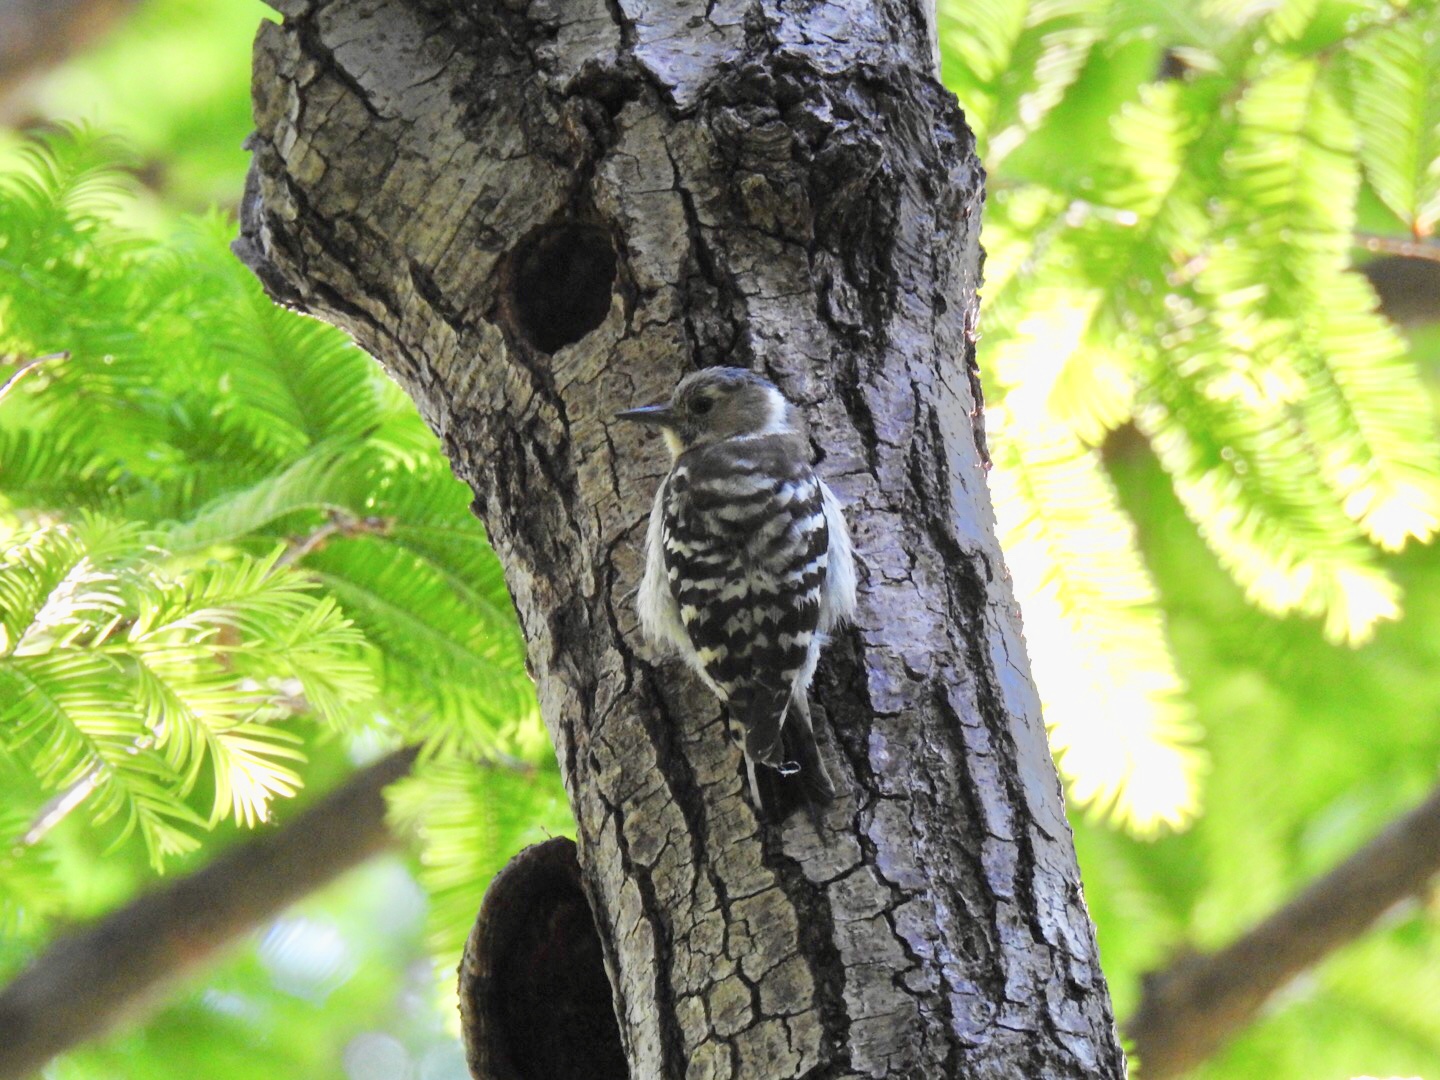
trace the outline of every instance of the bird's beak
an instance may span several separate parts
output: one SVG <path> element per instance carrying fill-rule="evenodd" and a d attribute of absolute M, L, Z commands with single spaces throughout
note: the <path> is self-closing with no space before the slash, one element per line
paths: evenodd
<path fill-rule="evenodd" d="M 673 417 L 672 409 L 668 403 L 661 403 L 623 411 L 616 414 L 616 419 L 637 422 L 648 425 L 665 427 L 671 424 Z"/>

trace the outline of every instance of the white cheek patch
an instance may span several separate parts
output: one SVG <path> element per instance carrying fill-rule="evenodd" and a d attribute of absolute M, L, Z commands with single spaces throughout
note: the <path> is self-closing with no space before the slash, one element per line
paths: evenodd
<path fill-rule="evenodd" d="M 768 387 L 767 391 L 769 410 L 767 421 L 761 433 L 767 435 L 780 434 L 788 431 L 787 414 L 789 406 L 786 400 L 779 390 L 773 387 Z"/>
<path fill-rule="evenodd" d="M 677 434 L 672 430 L 668 428 L 662 428 L 662 436 L 673 458 L 678 458 L 684 449 L 683 443 Z"/>
<path fill-rule="evenodd" d="M 758 429 L 731 438 L 731 443 L 741 443 L 748 440 L 794 432 L 794 426 L 791 421 L 791 407 L 779 390 L 773 387 L 766 387 L 765 421 Z"/>

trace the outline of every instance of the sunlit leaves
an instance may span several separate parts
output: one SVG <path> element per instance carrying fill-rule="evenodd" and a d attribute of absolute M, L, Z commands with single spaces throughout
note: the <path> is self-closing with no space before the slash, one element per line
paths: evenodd
<path fill-rule="evenodd" d="M 1440 527 L 1440 480 L 1437 476 L 1436 422 L 1429 410 L 1416 406 L 1426 399 L 1416 368 L 1393 328 L 1371 309 L 1374 301 L 1368 284 L 1356 274 L 1342 273 L 1329 278 L 1311 327 L 1302 332 L 1306 392 L 1298 404 L 1313 438 L 1322 475 L 1341 499 L 1345 514 L 1357 522 L 1374 544 L 1395 551 L 1412 539 L 1428 543 Z"/>
<path fill-rule="evenodd" d="M 453 994 L 454 958 L 460 954 L 476 915 L 476 897 L 481 896 L 492 877 L 522 848 L 568 832 L 573 826 L 557 772 L 519 767 L 512 761 L 475 762 L 432 759 L 421 761 L 409 777 L 391 786 L 387 793 L 391 820 L 403 834 L 414 835 L 420 846 L 420 879 L 432 901 L 428 919 L 428 936 L 446 995 Z"/>
<path fill-rule="evenodd" d="M 133 188 L 129 176 L 115 167 L 128 157 L 123 143 L 116 137 L 82 125 L 64 125 L 56 128 L 61 137 L 44 141 L 32 140 L 20 146 L 18 166 L 0 177 L 0 253 L 0 264 L 18 270 L 25 263 L 65 259 L 70 245 L 54 242 L 96 230 Z"/>
<path fill-rule="evenodd" d="M 1137 413 L 1137 423 L 1174 481 L 1176 490 L 1204 537 L 1253 602 L 1277 614 L 1297 613 L 1323 618 L 1328 638 L 1353 643 L 1368 639 L 1377 621 L 1398 615 L 1398 590 L 1376 563 L 1333 496 L 1328 496 L 1309 467 L 1308 446 L 1280 412 L 1268 424 L 1264 417 L 1233 407 L 1236 399 L 1222 384 L 1196 384 L 1169 374 L 1157 382 L 1154 399 Z"/>
<path fill-rule="evenodd" d="M 1440 442 L 1411 357 L 1350 263 L 1362 179 L 1415 232 L 1434 194 L 1434 4 L 1394 6 L 1359 0 L 1216 0 L 1179 4 L 1118 0 L 1097 5 L 941 4 L 945 70 L 970 118 L 979 117 L 991 191 L 986 217 L 987 274 L 980 350 L 996 464 L 997 509 L 1022 596 L 1038 682 L 1072 797 L 1113 808 L 1118 819 L 1140 828 L 1182 819 L 1141 794 L 1136 778 L 1163 774 L 1116 764 L 1142 758 L 1116 745 L 1127 736 L 1173 766 L 1175 806 L 1191 808 L 1199 765 L 1158 616 L 1151 610 L 1147 649 L 1133 652 L 1135 617 L 1120 581 L 1149 581 L 1094 451 L 1129 423 L 1146 437 L 1197 529 L 1251 601 L 1269 613 L 1314 617 L 1331 640 L 1358 644 L 1399 613 L 1401 597 L 1373 550 L 1432 538 L 1440 521 Z M 1108 132 L 1075 136 L 1081 90 L 1112 95 Z M 1153 43 L 1155 66 L 1126 85 L 1093 75 L 1107 64 L 1125 69 L 1135 39 Z M 1116 538 L 1105 573 L 1096 572 L 1091 522 L 1105 522 Z M 1055 57 L 1088 40 L 1082 70 L 1039 63 L 1045 40 Z M 1128 711 L 1106 700 L 1107 683 L 1094 674 L 1118 657 L 1113 682 L 1131 696 Z M 1129 724 L 1087 727 L 1066 716 L 1128 715 Z M 1079 588 L 1087 569 L 1109 585 Z M 1011 154 L 1008 140 L 1024 136 L 1024 153 Z"/>
<path fill-rule="evenodd" d="M 995 110 L 999 84 L 1011 69 L 1011 59 L 1025 26 L 1030 7 L 1029 0 L 978 0 L 974 4 L 942 3 L 938 5 L 938 26 L 946 85 L 959 96 L 970 126 L 978 135 L 984 133 Z"/>
<path fill-rule="evenodd" d="M 1370 185 L 1399 220 L 1417 237 L 1430 236 L 1440 218 L 1440 83 L 1434 76 L 1440 68 L 1440 11 L 1406 18 L 1359 41 L 1345 59 L 1345 81 L 1359 133 L 1360 160 Z"/>
<path fill-rule="evenodd" d="M 374 692 L 360 636 L 332 603 L 295 571 L 270 559 L 239 558 L 187 569 L 172 569 L 133 527 L 109 528 L 93 520 L 78 528 L 61 525 L 41 529 L 15 547 L 0 565 L 5 645 L 0 651 L 0 723 L 6 750 L 24 760 L 47 788 L 89 802 L 93 816 L 102 822 L 123 810 L 127 829 L 138 828 L 156 862 L 193 844 L 180 826 L 199 822 L 185 801 L 206 768 L 213 777 L 212 824 L 228 814 L 248 823 L 266 818 L 272 797 L 293 793 L 300 780 L 288 763 L 300 760 L 296 736 L 277 725 L 304 704 L 331 718 Z"/>
<path fill-rule="evenodd" d="M 945 52 L 947 84 L 959 95 L 971 126 L 988 149 L 987 155 L 992 165 L 1010 154 L 1059 102 L 1078 75 L 1102 29 L 1100 24 L 1106 0 L 984 0 L 978 3 L 953 2 L 939 5 L 939 31 Z"/>
<path fill-rule="evenodd" d="M 1268 10 L 1265 17 L 1267 33 L 1278 42 L 1292 41 L 1300 38 L 1313 20 L 1322 0 L 1279 0 L 1266 6 Z"/>
<path fill-rule="evenodd" d="M 80 451 L 91 471 L 118 454 L 138 457 L 157 450 L 163 428 L 153 410 L 131 410 L 130 403 L 154 392 L 168 370 L 155 349 L 155 320 L 167 298 L 143 287 L 157 250 L 110 224 L 132 185 L 118 164 L 123 160 L 116 141 L 82 128 L 61 128 L 23 143 L 16 166 L 0 175 L 0 356 L 35 356 L 65 350 L 69 358 L 42 366 L 4 400 L 4 427 L 13 432 L 45 430 L 45 440 L 58 439 Z"/>
<path fill-rule="evenodd" d="M 235 226 L 224 216 L 214 215 L 190 223 L 179 238 L 180 271 L 193 279 L 192 324 L 201 336 L 196 351 L 206 363 L 207 392 L 216 407 L 208 419 L 224 428 L 238 428 L 249 441 L 281 458 L 298 454 L 315 444 L 337 438 L 359 440 L 396 413 L 413 422 L 413 409 L 396 387 L 383 377 L 372 360 L 333 328 L 275 305 L 263 292 L 256 278 L 226 251 Z"/>
<path fill-rule="evenodd" d="M 25 834 L 30 827 L 32 811 L 16 795 L 23 779 L 12 762 L 10 769 L 0 765 L 0 825 L 0 836 L 7 839 L 0 847 L 0 972 L 12 967 L 6 952 L 42 929 L 46 920 L 63 906 L 52 885 L 55 868 L 45 852 L 39 856 L 12 840 Z"/>
<path fill-rule="evenodd" d="M 1048 417 L 1037 394 L 1014 391 L 988 416 L 996 454 L 992 482 L 1002 542 L 1025 620 L 1025 630 L 1055 752 L 1075 801 L 1143 833 L 1186 824 L 1198 807 L 1198 776 L 1204 760 L 1195 745 L 1197 733 L 1167 650 L 1154 586 L 1139 557 L 1132 527 L 1121 511 L 1096 454 L 1085 448 L 1065 426 Z"/>
<path fill-rule="evenodd" d="M 1375 301 L 1365 282 L 1344 269 L 1354 223 L 1354 200 L 1359 181 L 1353 127 L 1313 62 L 1301 62 L 1252 87 L 1239 102 L 1240 128 L 1225 165 L 1225 212 L 1219 243 L 1198 276 L 1197 285 L 1220 333 L 1217 343 L 1248 368 L 1246 377 L 1283 388 L 1257 402 L 1276 413 L 1271 430 L 1288 425 L 1287 409 L 1299 411 L 1290 453 L 1273 470 L 1302 468 L 1307 458 L 1318 456 L 1319 474 L 1350 515 L 1378 545 L 1398 549 L 1408 538 L 1429 539 L 1440 515 L 1440 483 L 1433 416 L 1415 406 L 1421 395 L 1414 367 L 1395 332 L 1371 312 Z"/>
<path fill-rule="evenodd" d="M 442 564 L 388 538 L 365 536 L 330 544 L 307 560 L 321 583 L 345 607 L 379 651 L 381 676 L 394 709 L 394 721 L 404 730 L 453 751 L 490 752 L 498 748 L 511 749 L 539 724 L 534 691 L 524 670 L 522 645 L 513 622 L 497 626 L 499 611 L 494 587 L 488 590 L 462 578 L 459 589 Z M 491 619 L 476 618 L 477 612 L 488 610 Z"/>
<path fill-rule="evenodd" d="M 274 306 L 227 249 L 233 226 L 218 214 L 187 223 L 163 243 L 125 232 L 112 221 L 126 185 L 110 144 L 83 131 L 59 131 L 30 143 L 13 175 L 0 181 L 0 211 L 8 230 L 0 251 L 0 354 L 71 348 L 66 365 L 26 380 L 0 407 L 0 526 L 17 531 L 17 544 L 0 573 L 0 646 L 11 753 L 20 756 L 64 804 L 50 822 L 79 807 L 101 820 L 119 814 L 143 835 L 154 859 L 193 847 L 195 829 L 228 817 L 252 825 L 302 783 L 302 715 L 348 732 L 371 728 L 427 741 L 433 753 L 540 752 L 545 746 L 520 637 L 494 554 L 431 435 L 399 390 L 337 330 Z M 84 507 L 124 526 L 80 517 Z"/>
<path fill-rule="evenodd" d="M 155 864 L 196 846 L 190 825 L 198 825 L 201 819 L 173 794 L 180 780 L 149 744 L 138 711 L 116 693 L 114 668 L 101 656 L 66 650 L 25 656 L 9 656 L 0 661 L 0 691 L 4 696 L 5 750 L 23 760 L 47 788 L 58 792 L 72 789 L 86 800 L 93 819 L 102 823 L 123 812 L 125 834 L 138 829 Z"/>
<path fill-rule="evenodd" d="M 1217 245 L 1209 254 L 1201 284 L 1213 297 L 1217 307 L 1241 306 L 1267 312 L 1283 311 L 1322 273 L 1340 268 L 1349 247 L 1359 169 L 1355 159 L 1353 127 L 1313 61 L 1300 61 L 1247 88 L 1237 106 L 1238 125 L 1222 160 L 1221 192 L 1225 212 L 1218 223 Z"/>

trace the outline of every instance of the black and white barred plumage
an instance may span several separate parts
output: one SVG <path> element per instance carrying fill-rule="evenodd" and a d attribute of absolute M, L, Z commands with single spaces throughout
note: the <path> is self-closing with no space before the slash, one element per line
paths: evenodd
<path fill-rule="evenodd" d="M 760 801 L 754 768 L 757 763 L 798 776 L 812 800 L 828 799 L 834 792 L 814 744 L 807 693 L 826 634 L 852 614 L 855 602 L 855 574 L 851 542 L 837 500 L 810 466 L 808 441 L 796 410 L 770 382 L 740 368 L 709 368 L 682 379 L 669 403 L 620 415 L 660 425 L 675 458 L 672 469 L 655 496 L 647 538 L 646 570 L 639 592 L 639 612 L 646 635 L 684 656 L 726 707 L 744 750 L 752 795 Z"/>

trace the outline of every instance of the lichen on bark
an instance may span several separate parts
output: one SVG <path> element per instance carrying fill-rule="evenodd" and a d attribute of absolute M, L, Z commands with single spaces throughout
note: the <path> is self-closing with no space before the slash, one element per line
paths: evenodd
<path fill-rule="evenodd" d="M 642 0 L 286 0 L 256 38 L 254 161 L 237 250 L 277 298 L 347 328 L 411 394 L 467 484 L 504 567 L 576 818 L 579 859 L 601 937 L 630 1070 L 635 1078 L 1121 1077 L 1124 1067 L 988 499 L 975 351 L 982 175 L 960 110 L 935 79 L 933 29 L 920 3 Z M 662 450 L 612 423 L 617 409 L 662 398 L 684 371 L 721 361 L 762 369 L 809 415 L 819 470 L 842 498 L 863 562 L 859 618 L 828 650 L 813 695 L 824 754 L 841 793 L 817 832 L 801 815 L 778 827 L 756 821 L 716 703 L 682 667 L 655 657 L 641 642 L 630 596 L 639 580 L 646 509 L 666 465 Z"/>

